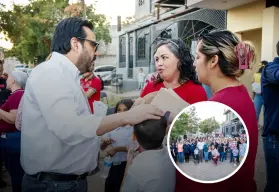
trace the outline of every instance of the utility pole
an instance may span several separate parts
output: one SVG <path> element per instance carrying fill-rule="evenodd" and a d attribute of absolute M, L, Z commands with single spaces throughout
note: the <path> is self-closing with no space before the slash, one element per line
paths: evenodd
<path fill-rule="evenodd" d="M 82 7 L 83 13 L 83 19 L 86 19 L 86 9 L 85 0 L 81 0 Z"/>

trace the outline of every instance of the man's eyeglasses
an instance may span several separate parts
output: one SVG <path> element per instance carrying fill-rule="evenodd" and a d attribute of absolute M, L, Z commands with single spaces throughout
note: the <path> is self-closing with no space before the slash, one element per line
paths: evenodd
<path fill-rule="evenodd" d="M 95 46 L 95 53 L 97 50 L 99 45 L 100 44 L 96 42 L 89 39 L 84 38 L 80 37 L 75 37 L 78 39 L 85 40 L 89 42 L 94 48 Z"/>

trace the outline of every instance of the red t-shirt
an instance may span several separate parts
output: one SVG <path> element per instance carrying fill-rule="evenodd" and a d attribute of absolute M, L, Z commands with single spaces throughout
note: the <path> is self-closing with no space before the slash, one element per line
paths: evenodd
<path fill-rule="evenodd" d="M 211 101 L 219 102 L 224 104 L 230 107 L 236 111 L 242 118 L 245 123 L 248 130 L 250 142 L 249 148 L 249 152 L 247 158 L 245 162 L 238 172 L 227 180 L 214 184 L 203 184 L 195 182 L 185 177 L 177 171 L 176 182 L 176 192 L 235 192 L 256 192 L 256 185 L 254 179 L 254 171 L 256 154 L 257 150 L 258 140 L 258 128 L 255 109 L 252 101 L 245 87 L 242 84 L 241 86 L 226 88 L 216 93 L 210 100 Z"/>
<path fill-rule="evenodd" d="M 190 104 L 193 104 L 197 102 L 206 101 L 207 99 L 206 93 L 204 89 L 201 85 L 197 84 L 196 84 L 192 81 L 189 81 L 172 90 L 185 101 Z M 161 90 L 160 89 L 165 87 L 163 83 L 163 82 L 156 84 L 153 82 L 149 82 L 144 88 L 142 91 L 140 96 L 143 97 L 148 94 L 157 91 Z"/>
<path fill-rule="evenodd" d="M 96 101 L 100 101 L 100 95 L 102 86 L 101 81 L 97 76 L 95 76 L 90 79 L 86 80 L 85 78 L 81 78 L 80 83 L 81 81 L 81 85 L 85 92 L 88 91 L 89 88 L 92 88 L 96 90 L 96 94 L 95 92 L 89 99 L 88 97 L 88 100 L 92 113 L 94 113 L 93 108 L 93 102 Z"/>
<path fill-rule="evenodd" d="M 12 110 L 17 110 L 19 106 L 19 104 L 24 93 L 24 90 L 17 90 L 9 96 L 7 100 L 1 107 L 1 109 L 7 112 L 10 112 Z M 4 121 L 5 120 L 0 120 L 0 133 L 5 133 L 17 131 L 15 124 L 11 124 Z"/>

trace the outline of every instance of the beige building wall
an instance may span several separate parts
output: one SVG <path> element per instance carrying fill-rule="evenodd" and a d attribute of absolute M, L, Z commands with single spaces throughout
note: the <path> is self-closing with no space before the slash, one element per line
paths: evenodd
<path fill-rule="evenodd" d="M 263 12 L 263 35 L 262 48 L 263 46 L 262 53 L 262 58 L 266 60 L 271 61 L 275 58 L 273 57 L 277 57 L 276 49 L 276 45 L 279 40 L 279 8 L 275 7 L 269 7 L 271 8 L 266 8 Z"/>
<path fill-rule="evenodd" d="M 241 39 L 244 41 L 249 41 L 254 45 L 256 52 L 256 59 L 254 65 L 253 64 L 251 71 L 247 70 L 243 77 L 242 76 L 241 80 L 248 90 L 250 95 L 252 95 L 252 88 L 251 83 L 253 79 L 253 75 L 257 70 L 258 72 L 260 61 L 261 63 L 261 57 L 262 31 L 261 29 L 257 29 L 257 30 L 246 31 L 246 32 L 241 33 Z"/>
<path fill-rule="evenodd" d="M 265 1 L 263 0 L 258 0 L 258 1 L 228 10 L 227 17 L 227 28 L 233 32 L 241 32 L 262 28 L 263 15 L 263 11 L 265 8 Z"/>
<path fill-rule="evenodd" d="M 261 58 L 262 46 L 262 29 L 256 29 L 258 30 L 253 30 L 242 33 L 242 40 L 246 41 L 250 41 L 255 47 L 256 51 L 256 60 L 254 65 L 251 71 L 247 71 L 241 79 L 241 81 L 247 88 L 249 92 L 250 96 L 252 96 L 252 87 L 251 82 L 253 78 L 253 74 L 258 71 L 260 62 L 261 62 L 262 56 Z M 260 118 L 259 122 L 262 126 L 263 122 L 263 109 L 260 116 Z"/>
<path fill-rule="evenodd" d="M 228 10 L 227 19 L 227 29 L 237 34 L 239 38 L 243 40 L 252 42 L 256 49 L 256 56 L 257 58 L 254 66 L 252 70 L 247 70 L 241 79 L 241 82 L 246 86 L 248 90 L 250 95 L 252 96 L 252 91 L 251 84 L 253 77 L 253 73 L 258 69 L 258 65 L 262 59 L 261 57 L 262 49 L 261 50 L 262 44 L 262 35 L 263 15 L 263 11 L 265 8 L 265 0 L 258 0 L 258 1 L 238 7 Z"/>
<path fill-rule="evenodd" d="M 261 55 L 268 49 L 262 50 L 263 44 L 266 38 L 262 29 L 266 19 L 264 19 L 265 15 L 264 14 L 264 10 L 266 10 L 265 5 L 265 1 L 259 0 L 258 1 L 228 10 L 227 19 L 227 28 L 233 32 L 237 33 L 238 37 L 245 41 L 249 41 L 255 46 L 256 52 L 256 60 L 254 65 L 251 70 L 246 70 L 244 75 L 239 79 L 246 87 L 251 97 L 252 95 L 252 86 L 253 74 L 259 69 L 259 64 L 264 57 Z M 259 122 L 262 126 L 263 123 L 263 116 L 261 113 Z M 272 15 L 272 13 L 266 13 L 268 14 Z M 270 40 L 267 41 L 270 43 Z"/>

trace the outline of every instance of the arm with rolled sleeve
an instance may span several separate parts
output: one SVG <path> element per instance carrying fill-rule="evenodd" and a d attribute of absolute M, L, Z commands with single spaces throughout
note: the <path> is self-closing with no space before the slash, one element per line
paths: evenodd
<path fill-rule="evenodd" d="M 78 115 L 77 110 L 75 104 L 75 96 L 73 92 L 74 90 L 69 87 L 69 85 L 61 75 L 61 74 L 55 71 L 51 70 L 52 71 L 45 70 L 44 73 L 39 73 L 33 76 L 33 77 L 29 82 L 29 88 L 33 97 L 38 104 L 40 110 L 49 130 L 64 142 L 70 145 L 75 145 L 84 141 L 85 140 L 90 139 L 96 136 L 96 132 L 102 120 L 102 117 L 97 117 L 93 115 Z"/>
<path fill-rule="evenodd" d="M 99 77 L 93 77 L 93 80 L 92 78 L 90 86 L 87 92 L 85 92 L 85 95 L 88 97 L 86 98 L 91 98 L 94 94 L 101 91 L 101 81 L 97 78 Z"/>

